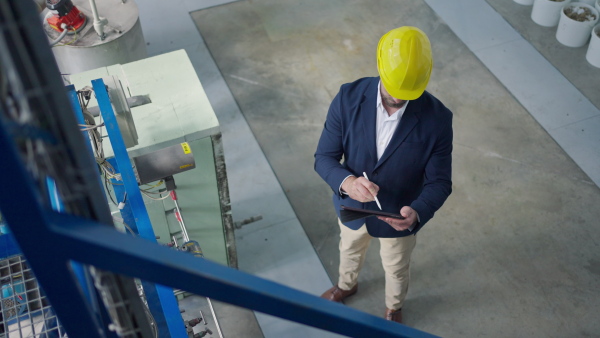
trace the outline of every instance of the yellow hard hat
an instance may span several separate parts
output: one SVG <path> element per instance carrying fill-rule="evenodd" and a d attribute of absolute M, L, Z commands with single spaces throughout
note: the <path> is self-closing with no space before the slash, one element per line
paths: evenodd
<path fill-rule="evenodd" d="M 390 95 L 397 99 L 408 100 L 414 100 L 421 96 L 425 89 L 429 81 L 431 72 L 433 65 L 433 60 L 430 42 L 425 33 L 416 27 L 404 26 L 392 30 L 382 36 L 379 42 L 377 52 L 377 63 L 379 75 L 384 86 Z"/>

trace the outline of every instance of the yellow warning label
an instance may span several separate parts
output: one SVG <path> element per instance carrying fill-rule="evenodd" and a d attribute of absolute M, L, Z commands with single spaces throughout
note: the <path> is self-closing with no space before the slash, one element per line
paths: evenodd
<path fill-rule="evenodd" d="M 191 153 L 191 149 L 188 143 L 186 142 L 185 142 L 181 143 L 181 144 L 184 154 L 189 154 Z"/>
<path fill-rule="evenodd" d="M 187 168 L 193 166 L 193 164 L 188 164 L 180 166 L 180 170 L 181 169 Z"/>

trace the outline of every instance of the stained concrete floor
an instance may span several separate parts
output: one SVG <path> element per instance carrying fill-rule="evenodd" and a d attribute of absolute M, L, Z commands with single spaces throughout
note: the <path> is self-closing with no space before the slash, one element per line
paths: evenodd
<path fill-rule="evenodd" d="M 600 295 L 599 217 L 600 190 L 434 12 L 422 1 L 328 1 L 255 0 L 238 2 L 191 13 L 211 53 L 329 275 L 334 282 L 337 278 L 337 245 L 339 232 L 330 200 L 330 190 L 312 169 L 313 155 L 329 103 L 341 84 L 360 77 L 376 75 L 374 52 L 379 36 L 391 28 L 402 25 L 415 25 L 423 29 L 432 41 L 435 65 L 428 90 L 444 102 L 454 113 L 453 193 L 444 206 L 419 234 L 412 265 L 412 281 L 404 312 L 407 325 L 445 337 L 472 336 L 532 336 L 555 337 L 596 336 L 600 334 L 600 324 L 597 320 Z M 373 241 L 360 281 L 360 292 L 347 301 L 347 305 L 377 315 L 383 312 L 383 274 L 378 255 L 378 243 Z M 597 71 L 589 82 L 582 81 L 575 85 L 597 105 Z M 552 48 L 551 37 L 526 33 L 526 37 L 543 42 L 533 44 L 545 51 Z M 521 9 L 499 1 L 488 1 L 504 16 Z M 562 57 L 571 60 L 577 51 L 565 51 Z"/>

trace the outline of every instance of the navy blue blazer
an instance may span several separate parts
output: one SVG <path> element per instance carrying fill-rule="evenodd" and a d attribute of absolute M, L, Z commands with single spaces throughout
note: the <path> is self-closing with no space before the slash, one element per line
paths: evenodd
<path fill-rule="evenodd" d="M 379 210 L 375 202 L 361 203 L 339 192 L 340 185 L 349 174 L 360 178 L 365 171 L 370 180 L 379 186 L 378 198 L 384 211 L 396 213 L 404 206 L 410 206 L 419 213 L 420 222 L 412 232 L 395 230 L 391 226 L 375 217 L 370 217 L 345 223 L 349 228 L 356 230 L 366 223 L 369 234 L 375 237 L 402 237 L 417 233 L 433 216 L 450 194 L 452 189 L 451 177 L 452 127 L 452 113 L 437 99 L 426 91 L 419 99 L 410 101 L 389 144 L 381 158 L 377 161 L 376 138 L 376 108 L 379 77 L 361 78 L 352 83 L 342 85 L 339 92 L 331 103 L 315 155 L 315 170 L 329 185 L 333 191 L 333 202 L 339 218 L 340 205 L 376 210 Z"/>

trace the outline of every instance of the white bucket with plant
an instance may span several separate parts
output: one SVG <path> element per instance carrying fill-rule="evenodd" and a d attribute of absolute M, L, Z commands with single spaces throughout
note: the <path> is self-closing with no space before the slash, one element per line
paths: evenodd
<path fill-rule="evenodd" d="M 535 0 L 512 0 L 515 2 L 522 5 L 532 5 L 534 1 Z"/>
<path fill-rule="evenodd" d="M 557 25 L 559 21 L 560 17 L 560 12 L 563 7 L 571 2 L 571 0 L 534 0 L 531 16 L 532 19 L 536 24 L 547 27 L 553 27 Z"/>
<path fill-rule="evenodd" d="M 591 38 L 586 55 L 586 60 L 592 65 L 596 67 L 600 68 L 600 24 L 594 27 L 591 34 Z"/>
<path fill-rule="evenodd" d="M 560 13 L 560 18 L 556 34 L 557 40 L 562 44 L 569 47 L 580 47 L 586 44 L 590 37 L 591 32 L 593 28 L 597 23 L 599 19 L 599 12 L 593 7 L 587 4 L 579 2 L 574 2 L 565 6 Z"/>

